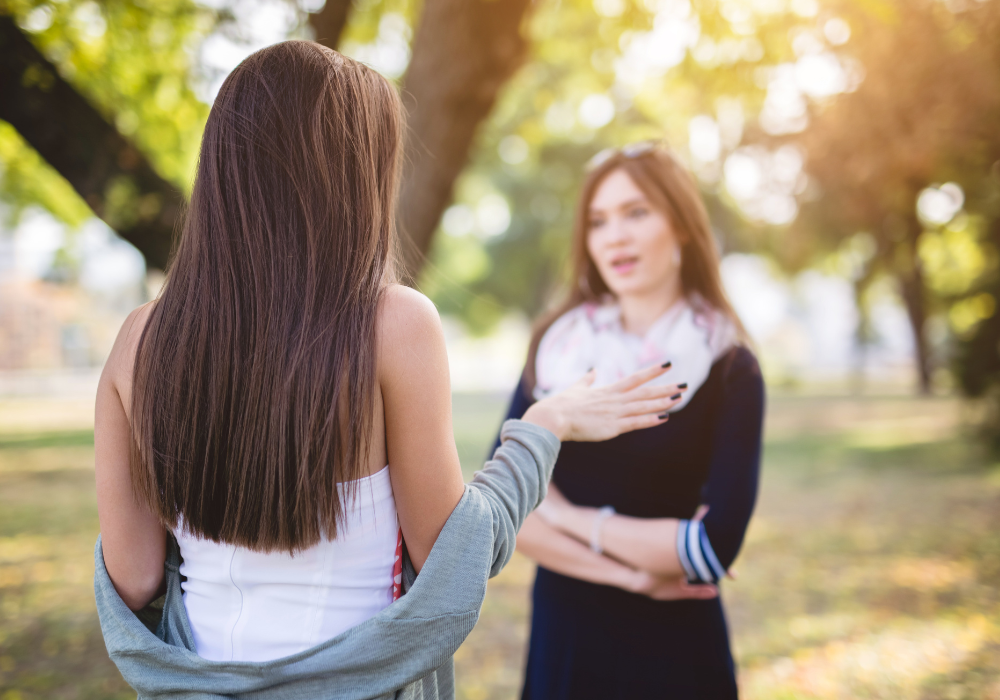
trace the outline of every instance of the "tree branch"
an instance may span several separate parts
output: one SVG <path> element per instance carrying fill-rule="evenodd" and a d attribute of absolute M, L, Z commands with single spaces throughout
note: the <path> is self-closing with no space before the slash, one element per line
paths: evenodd
<path fill-rule="evenodd" d="M 150 267 L 165 268 L 169 257 L 175 223 L 179 217 L 184 198 L 178 189 L 158 175 L 139 150 L 122 136 L 94 107 L 60 76 L 55 66 L 39 52 L 10 16 L 0 15 L 0 118 L 12 124 L 31 146 L 70 183 L 94 212 L 141 252 Z M 110 197 L 116 190 L 126 192 L 128 197 Z M 125 205 L 117 205 L 120 199 L 128 200 Z"/>

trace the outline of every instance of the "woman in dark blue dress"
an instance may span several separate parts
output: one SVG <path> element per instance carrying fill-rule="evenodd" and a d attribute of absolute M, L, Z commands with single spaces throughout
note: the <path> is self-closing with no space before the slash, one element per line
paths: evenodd
<path fill-rule="evenodd" d="M 573 240 L 573 286 L 565 302 L 537 326 L 524 374 L 510 406 L 509 417 L 519 417 L 533 402 L 586 376 L 603 385 L 652 363 L 673 363 L 662 381 L 687 383 L 686 392 L 665 423 L 600 443 L 565 443 L 557 462 L 548 498 L 526 522 L 518 538 L 518 549 L 539 563 L 533 594 L 533 615 L 523 697 L 531 700 L 638 698 L 736 698 L 737 688 L 725 616 L 717 588 L 740 549 L 757 494 L 764 392 L 760 370 L 720 282 L 718 255 L 699 193 L 689 174 L 664 149 L 650 142 L 598 154 L 584 183 Z"/>

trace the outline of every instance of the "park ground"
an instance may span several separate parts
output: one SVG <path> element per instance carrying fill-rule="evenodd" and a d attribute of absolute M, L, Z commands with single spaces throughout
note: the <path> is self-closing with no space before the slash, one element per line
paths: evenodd
<path fill-rule="evenodd" d="M 761 496 L 737 569 L 738 579 L 723 584 L 744 699 L 752 700 L 888 698 L 895 700 L 1000 700 L 1000 466 L 969 433 L 966 408 L 958 399 L 899 396 L 822 396 L 776 393 L 770 398 Z M 99 630 L 92 597 L 93 546 L 98 530 L 93 482 L 93 433 L 88 400 L 0 399 L 0 700 L 134 698 L 108 659 Z M 504 572 L 491 582 L 479 625 L 456 655 L 458 697 L 465 700 L 516 698 L 523 664 L 533 566 L 517 555 Z M 456 395 L 455 434 L 468 478 L 491 445 L 504 407 L 502 396 Z"/>

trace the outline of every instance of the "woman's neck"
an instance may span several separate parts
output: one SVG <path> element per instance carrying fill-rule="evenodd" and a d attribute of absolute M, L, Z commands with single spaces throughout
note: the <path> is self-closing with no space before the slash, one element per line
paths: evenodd
<path fill-rule="evenodd" d="M 624 295 L 618 296 L 618 301 L 621 311 L 622 326 L 626 332 L 638 336 L 643 337 L 654 323 L 683 296 L 679 278 L 668 284 L 644 294 Z"/>

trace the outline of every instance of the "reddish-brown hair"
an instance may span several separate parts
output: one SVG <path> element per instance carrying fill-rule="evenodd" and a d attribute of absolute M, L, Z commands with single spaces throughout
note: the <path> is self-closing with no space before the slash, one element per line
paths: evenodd
<path fill-rule="evenodd" d="M 224 82 L 206 123 L 197 175 L 180 242 L 162 294 L 155 303 L 139 343 L 134 367 L 132 479 L 136 492 L 168 527 L 184 526 L 209 539 L 264 551 L 301 549 L 335 534 L 345 512 L 335 485 L 362 477 L 372 437 L 376 391 L 376 315 L 383 289 L 393 280 L 394 216 L 402 124 L 401 104 L 394 88 L 373 69 L 313 42 L 288 41 L 260 50 L 241 63 Z"/>
<path fill-rule="evenodd" d="M 563 300 L 538 320 L 533 329 L 525 372 L 525 384 L 528 391 L 534 389 L 537 351 L 541 340 L 548 328 L 563 314 L 585 302 L 598 302 L 611 293 L 587 249 L 590 205 L 598 187 L 612 172 L 620 170 L 627 174 L 644 193 L 651 205 L 667 217 L 678 237 L 682 249 L 681 284 L 684 295 L 696 293 L 707 303 L 734 322 L 743 340 L 746 334 L 723 288 L 719 267 L 720 260 L 705 207 L 696 183 L 688 171 L 664 148 L 656 147 L 635 156 L 626 155 L 619 151 L 604 160 L 586 175 L 575 213 L 569 262 L 571 287 L 562 294 Z"/>

